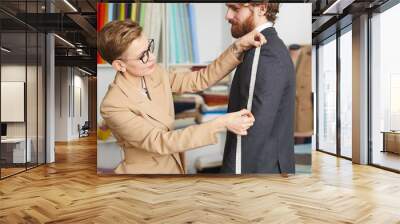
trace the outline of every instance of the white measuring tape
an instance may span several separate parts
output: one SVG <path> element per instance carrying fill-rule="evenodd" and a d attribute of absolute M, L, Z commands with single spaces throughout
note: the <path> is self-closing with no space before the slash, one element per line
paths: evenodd
<path fill-rule="evenodd" d="M 251 76 L 250 80 L 249 93 L 247 104 L 247 110 L 251 111 L 255 84 L 257 71 L 259 59 L 260 51 L 261 47 L 259 47 L 255 49 L 255 54 L 253 60 L 251 71 Z M 241 161 L 242 163 L 241 156 L 242 151 L 241 142 L 241 136 L 237 134 L 236 154 L 236 162 L 235 173 L 237 174 L 241 174 Z"/>

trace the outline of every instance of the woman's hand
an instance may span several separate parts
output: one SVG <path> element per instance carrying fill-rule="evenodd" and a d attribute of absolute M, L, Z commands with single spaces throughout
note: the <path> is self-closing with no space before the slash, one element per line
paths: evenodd
<path fill-rule="evenodd" d="M 233 46 L 234 46 L 235 53 L 241 54 L 241 53 L 252 48 L 259 47 L 266 43 L 267 43 L 267 41 L 264 35 L 256 30 L 254 30 L 241 37 L 235 41 Z"/>
<path fill-rule="evenodd" d="M 242 109 L 241 111 L 229 113 L 220 117 L 216 119 L 217 122 L 221 122 L 225 128 L 226 128 L 230 131 L 238 135 L 247 135 L 247 129 L 253 126 L 255 120 L 254 117 L 251 112 L 246 109 Z"/>

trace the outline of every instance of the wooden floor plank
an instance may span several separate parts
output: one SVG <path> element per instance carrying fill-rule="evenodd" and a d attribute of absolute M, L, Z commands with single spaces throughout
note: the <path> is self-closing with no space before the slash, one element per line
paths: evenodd
<path fill-rule="evenodd" d="M 373 167 L 353 164 L 347 160 L 341 159 L 319 152 L 313 152 L 313 173 L 309 175 L 296 175 L 285 178 L 275 175 L 266 176 L 216 177 L 211 176 L 189 177 L 159 176 L 155 177 L 147 176 L 98 176 L 96 172 L 96 138 L 90 137 L 75 142 L 56 144 L 56 163 L 42 166 L 0 181 L 0 223 L 400 223 L 400 175 Z"/>

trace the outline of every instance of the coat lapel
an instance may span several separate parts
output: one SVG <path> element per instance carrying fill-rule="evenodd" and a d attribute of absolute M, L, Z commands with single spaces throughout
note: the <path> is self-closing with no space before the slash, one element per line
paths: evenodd
<path fill-rule="evenodd" d="M 168 130 L 172 130 L 174 121 L 174 115 L 170 116 L 169 114 L 170 108 L 168 97 L 166 92 L 164 90 L 164 86 L 161 79 L 157 79 L 156 75 L 160 74 L 152 74 L 150 77 L 146 76 L 145 80 L 149 93 L 150 99 L 145 95 L 141 93 L 132 86 L 129 82 L 121 73 L 117 73 L 114 83 L 120 88 L 133 104 L 135 108 L 137 108 L 152 118 L 158 121 L 165 126 Z M 184 173 L 184 169 L 181 161 L 178 154 L 172 154 L 173 158 L 175 159 L 179 166 L 182 172 Z"/>
<path fill-rule="evenodd" d="M 170 130 L 172 129 L 174 118 L 169 116 L 168 112 L 169 108 L 168 102 L 169 102 L 166 98 L 161 80 L 158 83 L 155 78 L 149 77 L 145 77 L 145 81 L 150 95 L 150 99 L 145 95 L 140 92 L 132 86 L 129 82 L 121 73 L 117 73 L 114 83 L 119 86 L 124 93 L 130 100 L 135 108 L 137 108 L 152 118 L 158 121 Z M 150 74 L 154 76 L 158 74 Z"/>
<path fill-rule="evenodd" d="M 160 115 L 159 117 L 163 119 L 167 123 L 163 123 L 168 127 L 169 130 L 173 130 L 174 114 L 169 115 L 171 105 L 166 92 L 164 89 L 164 86 L 161 79 L 161 74 L 157 74 L 158 68 L 155 73 L 150 76 L 145 76 L 145 80 L 146 84 L 153 108 L 152 110 L 155 114 Z M 178 153 L 171 154 L 179 166 L 182 172 L 185 173 L 183 162 Z"/>

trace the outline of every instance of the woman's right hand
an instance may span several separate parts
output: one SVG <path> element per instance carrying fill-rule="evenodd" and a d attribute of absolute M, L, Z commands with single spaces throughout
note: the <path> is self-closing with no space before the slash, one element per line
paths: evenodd
<path fill-rule="evenodd" d="M 267 40 L 263 34 L 255 29 L 254 30 L 241 37 L 234 42 L 234 47 L 236 47 L 240 53 L 242 53 L 252 48 L 255 48 L 260 47 L 264 44 L 267 43 Z"/>
<path fill-rule="evenodd" d="M 238 135 L 247 135 L 247 129 L 248 129 L 252 126 L 253 126 L 255 119 L 251 112 L 250 111 L 246 109 L 243 109 L 237 112 L 228 113 L 216 119 L 223 124 L 225 128 L 226 128 L 230 131 Z"/>

